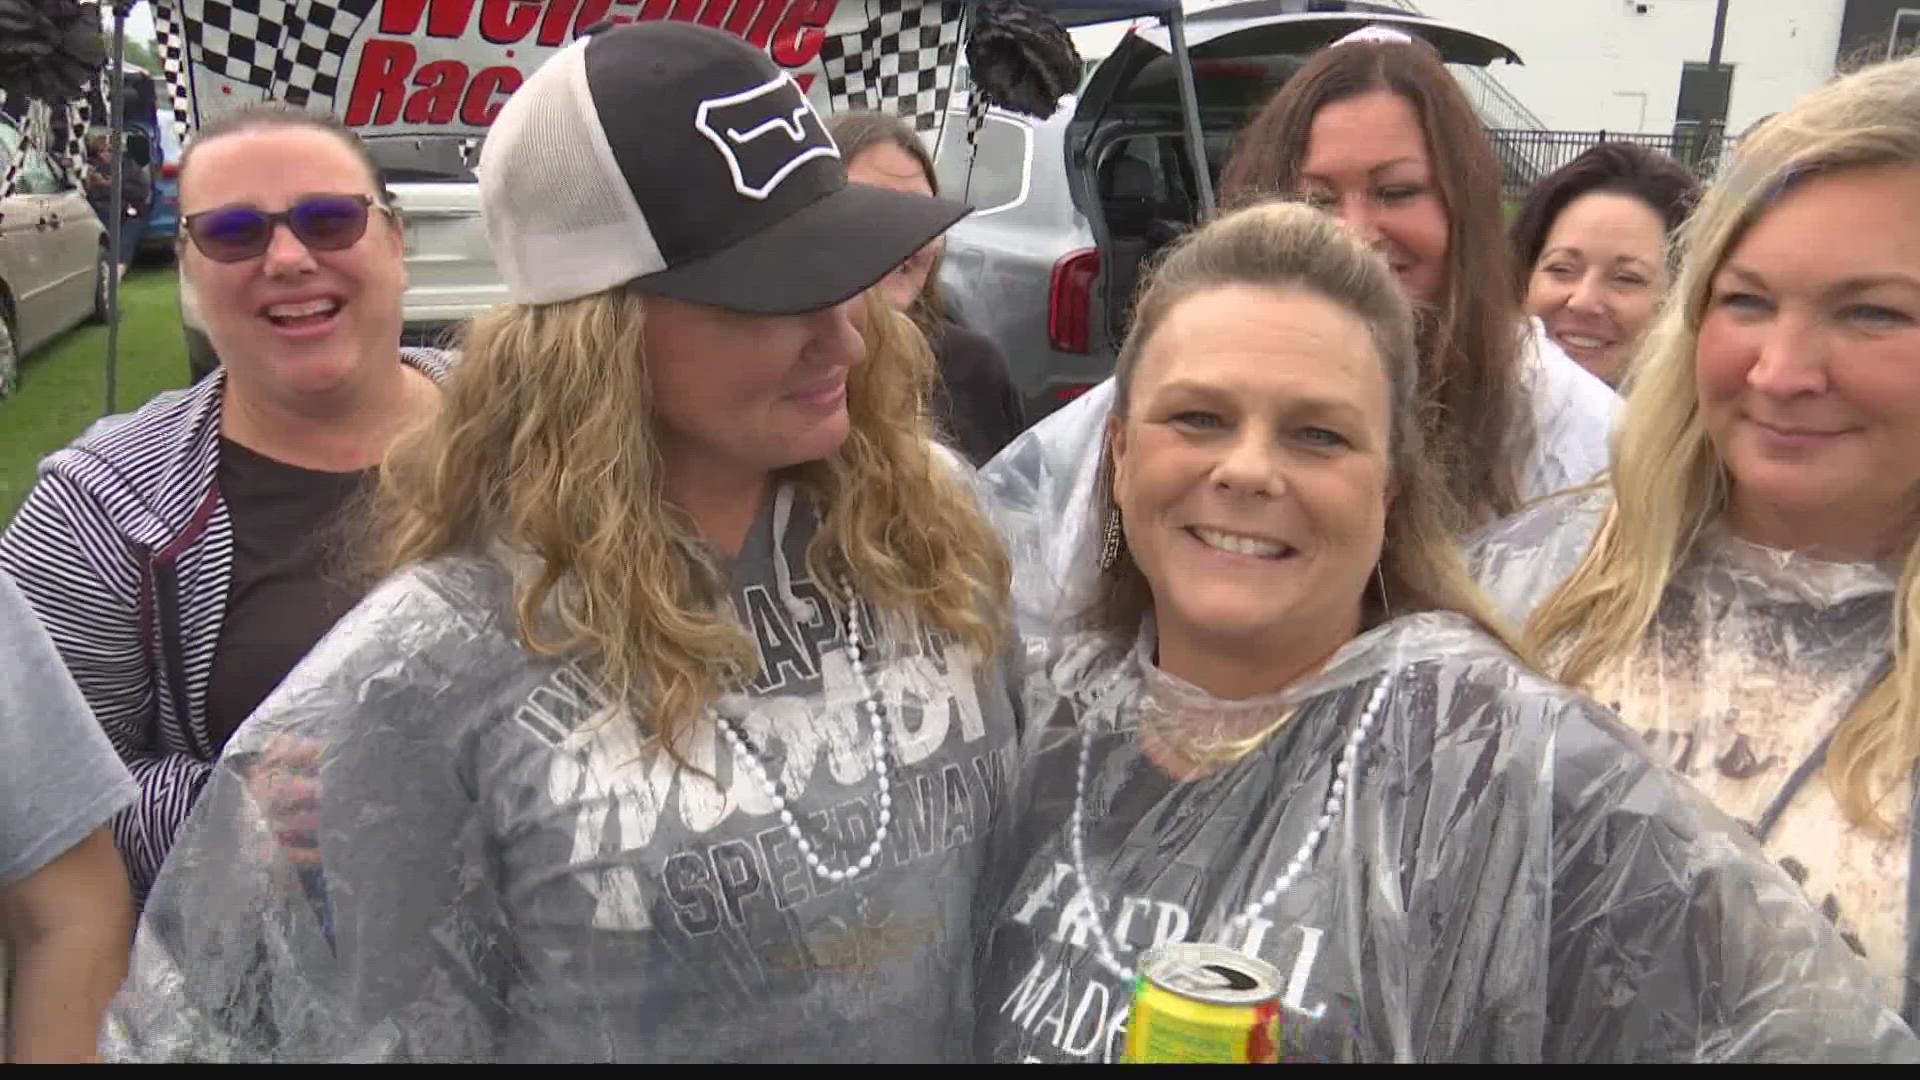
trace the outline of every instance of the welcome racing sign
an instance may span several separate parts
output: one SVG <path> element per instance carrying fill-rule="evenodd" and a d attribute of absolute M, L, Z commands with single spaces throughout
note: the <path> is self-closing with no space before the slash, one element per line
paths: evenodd
<path fill-rule="evenodd" d="M 937 128 L 946 112 L 953 73 L 959 58 L 966 3 L 935 0 L 154 0 L 157 43 L 173 95 L 175 120 L 186 132 L 243 103 L 272 99 L 334 114 L 365 137 L 450 137 L 470 143 L 482 137 L 508 96 L 547 58 L 599 21 L 682 20 L 724 29 L 767 51 L 822 110 L 872 109 L 906 117 L 922 132 Z"/>

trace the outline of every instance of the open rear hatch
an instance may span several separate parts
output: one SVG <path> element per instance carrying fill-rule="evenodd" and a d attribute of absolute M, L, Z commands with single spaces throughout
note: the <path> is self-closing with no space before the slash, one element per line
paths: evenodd
<path fill-rule="evenodd" d="M 1185 19 L 1185 38 L 1192 71 L 1207 178 L 1201 181 L 1186 135 L 1175 50 L 1166 25 L 1140 25 L 1131 30 L 1092 74 L 1079 97 L 1067 135 L 1067 171 L 1074 203 L 1089 220 L 1101 253 L 1100 296 L 1111 341 L 1122 337 L 1143 266 L 1168 243 L 1198 220 L 1241 127 L 1317 50 L 1369 25 L 1391 26 L 1433 43 L 1446 63 L 1484 67 L 1499 59 L 1518 64 L 1519 56 L 1499 41 L 1454 25 L 1373 5 L 1323 0 L 1252 0 L 1190 12 Z"/>

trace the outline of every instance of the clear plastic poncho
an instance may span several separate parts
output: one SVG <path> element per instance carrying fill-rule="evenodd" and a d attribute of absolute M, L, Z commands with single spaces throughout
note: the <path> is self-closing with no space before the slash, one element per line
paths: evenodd
<path fill-rule="evenodd" d="M 1130 649 L 1088 634 L 1053 641 L 1042 673 L 1029 675 L 1030 728 L 1015 814 L 994 865 L 1004 873 L 982 960 L 980 1053 L 995 1061 L 1115 1061 L 1121 1054 L 1133 984 L 1126 969 L 1157 941 L 1215 941 L 1262 957 L 1282 975 L 1282 1054 L 1293 1061 L 1920 1061 L 1920 1047 L 1824 919 L 1735 825 L 1638 751 L 1637 740 L 1596 705 L 1520 668 L 1507 652 L 1460 616 L 1432 614 L 1400 619 L 1351 641 L 1318 675 L 1266 700 L 1224 703 L 1154 668 L 1151 621 Z M 1216 746 L 1263 728 L 1250 750 L 1190 777 L 1162 749 L 1204 730 Z M 1333 789 L 1334 770 L 1371 697 L 1384 681 L 1384 701 L 1342 793 Z M 1300 858 L 1305 872 L 1252 917 L 1233 922 Z M 1337 812 L 1317 846 L 1308 842 L 1332 796 Z M 1074 856 L 1074 807 L 1081 806 L 1084 865 Z"/>
<path fill-rule="evenodd" d="M 1047 633 L 1066 614 L 1085 609 L 1100 541 L 1092 507 L 1107 423 L 1113 406 L 1115 384 L 1111 377 L 1023 433 L 980 471 L 979 488 L 1015 563 L 1015 601 L 1022 628 L 1032 633 Z M 1523 372 L 1536 437 L 1523 471 L 1523 498 L 1537 498 L 1592 479 L 1609 464 L 1608 441 L 1622 404 L 1617 394 L 1570 359 L 1546 337 L 1544 326 L 1534 318 Z"/>
<path fill-rule="evenodd" d="M 1642 737 L 1650 749 L 1763 839 L 1766 852 L 1793 875 L 1877 974 L 1886 999 L 1912 1021 L 1920 1017 L 1920 950 L 1914 932 L 1920 896 L 1911 875 L 1915 843 L 1912 778 L 1889 788 L 1879 808 L 1896 832 L 1883 836 L 1852 826 L 1820 770 L 1830 735 L 1891 665 L 1893 600 L 1898 567 L 1824 561 L 1744 542 L 1715 523 L 1676 565 L 1649 631 L 1630 655 L 1595 672 L 1588 691 Z M 1524 622 L 1583 560 L 1612 502 L 1608 490 L 1597 488 L 1552 498 L 1485 532 L 1468 553 L 1477 577 L 1515 624 Z"/>
<path fill-rule="evenodd" d="M 681 768 L 622 711 L 608 710 L 578 665 L 525 651 L 515 640 L 509 579 L 494 560 L 442 558 L 388 580 L 338 626 L 236 734 L 157 882 L 140 927 L 128 983 L 110 1012 L 104 1050 L 112 1059 L 228 1061 L 966 1061 L 973 1036 L 973 915 L 993 820 L 1012 784 L 1016 735 L 1008 664 L 979 662 L 937 634 L 866 635 L 868 682 L 855 672 L 839 599 L 805 574 L 813 520 L 785 486 L 764 510 L 733 570 L 734 607 L 761 650 L 763 674 L 716 704 L 749 738 L 803 836 L 829 868 L 858 864 L 875 836 L 885 801 L 892 825 L 870 871 L 840 882 L 813 873 L 767 789 L 711 723 L 695 727 Z M 888 727 L 888 785 L 878 785 L 865 702 L 879 701 Z"/>

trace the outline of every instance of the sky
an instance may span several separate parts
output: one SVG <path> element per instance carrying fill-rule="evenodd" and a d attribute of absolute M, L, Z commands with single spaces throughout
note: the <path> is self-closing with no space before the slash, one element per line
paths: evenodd
<path fill-rule="evenodd" d="M 128 40 L 138 40 L 152 43 L 155 37 L 152 6 L 148 2 L 137 2 L 127 17 L 126 26 L 126 33 Z M 111 20 L 103 8 L 103 21 L 108 29 L 111 30 Z"/>

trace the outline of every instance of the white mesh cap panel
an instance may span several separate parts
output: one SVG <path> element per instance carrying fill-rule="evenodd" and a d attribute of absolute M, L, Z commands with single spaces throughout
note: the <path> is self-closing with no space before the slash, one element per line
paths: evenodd
<path fill-rule="evenodd" d="M 589 39 L 581 38 L 550 59 L 506 102 L 487 136 L 477 169 L 484 226 L 496 261 L 514 303 L 549 303 L 589 295 L 664 269 L 664 260 L 596 118 L 586 76 L 585 52 Z"/>

